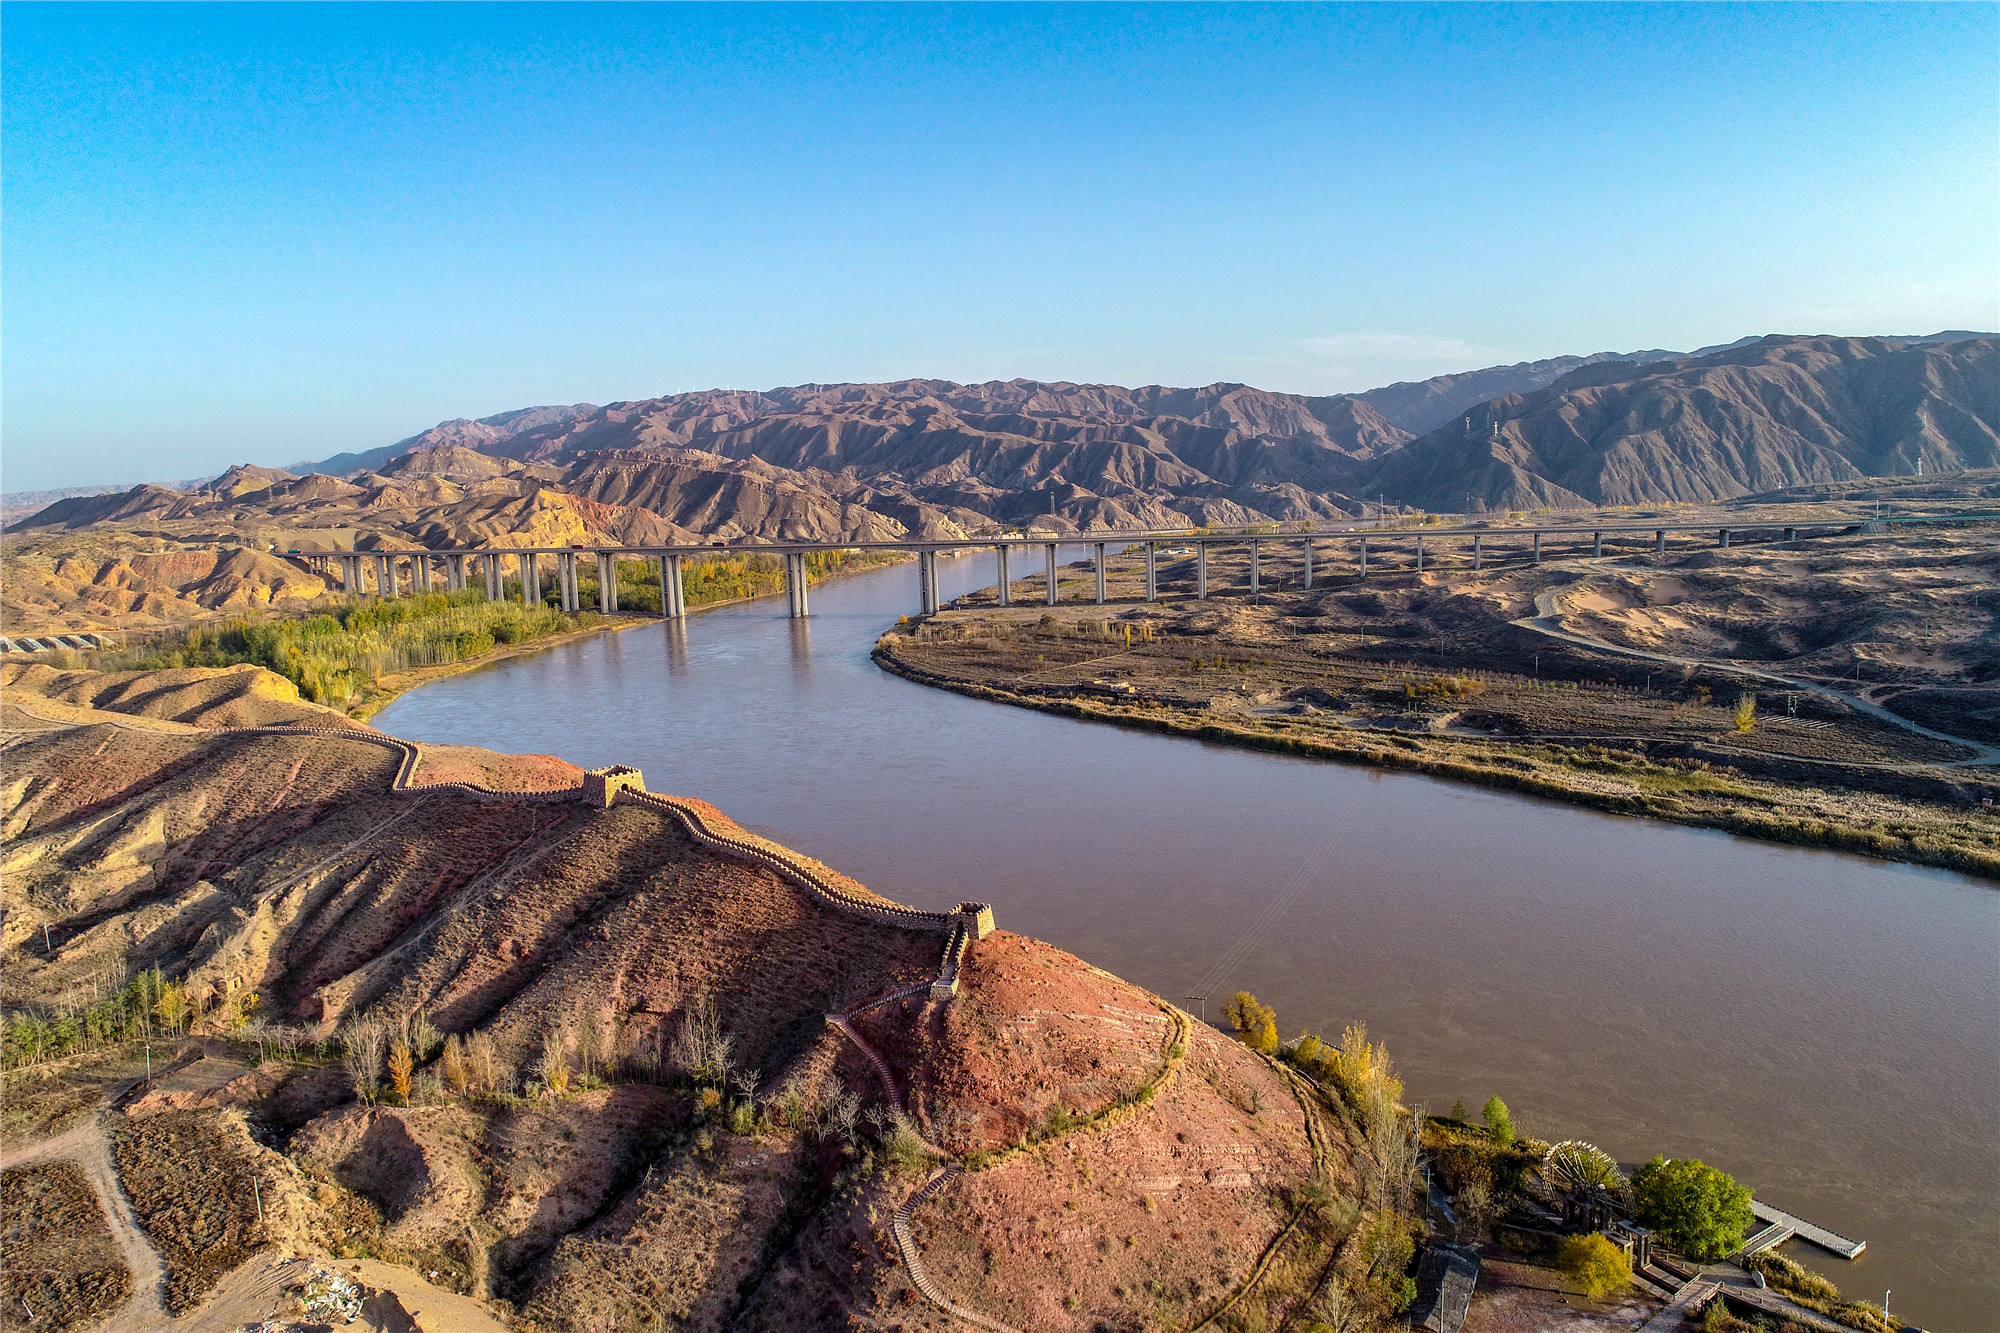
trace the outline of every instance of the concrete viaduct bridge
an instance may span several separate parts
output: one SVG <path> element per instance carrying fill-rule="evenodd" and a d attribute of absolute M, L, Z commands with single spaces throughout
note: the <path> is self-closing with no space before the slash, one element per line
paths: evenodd
<path fill-rule="evenodd" d="M 1297 550 L 1303 563 L 1303 587 L 1311 588 L 1317 570 L 1331 573 L 1344 565 L 1366 578 L 1372 552 L 1403 551 L 1409 562 L 1399 566 L 1421 574 L 1428 553 L 1446 545 L 1469 553 L 1473 571 L 1490 560 L 1542 564 L 1546 545 L 1570 555 L 1586 543 L 1594 557 L 1605 555 L 1607 543 L 1629 554 L 1666 555 L 1670 537 L 1724 549 L 1741 540 L 1792 543 L 1804 536 L 1889 535 L 1890 525 L 1964 522 L 2000 516 L 1982 513 L 1895 518 L 1891 520 L 1672 525 L 1378 528 L 1278 531 L 1159 530 L 1021 534 L 945 540 L 786 542 L 663 546 L 483 547 L 342 552 L 291 551 L 287 553 L 339 574 L 345 593 L 355 596 L 379 596 L 436 589 L 455 591 L 482 584 L 489 600 L 503 599 L 510 566 L 523 591 L 541 588 L 543 571 L 553 570 L 561 610 L 579 611 L 578 568 L 585 558 L 595 558 L 600 612 L 618 611 L 616 561 L 646 560 L 659 580 L 664 618 L 685 618 L 683 568 L 686 561 L 720 556 L 781 555 L 790 616 L 809 614 L 806 558 L 815 552 L 904 551 L 918 556 L 921 614 L 939 610 L 938 554 L 991 549 L 996 553 L 999 603 L 1012 605 L 1010 564 L 1016 556 L 1040 549 L 1046 603 L 1055 606 L 1059 600 L 1058 547 L 1082 545 L 1090 551 L 1095 602 L 1106 602 L 1107 551 L 1142 547 L 1145 564 L 1145 601 L 1157 601 L 1159 558 L 1194 558 L 1197 600 L 1210 597 L 1209 552 L 1215 547 L 1248 547 L 1248 593 L 1259 592 L 1261 555 L 1268 549 Z"/>

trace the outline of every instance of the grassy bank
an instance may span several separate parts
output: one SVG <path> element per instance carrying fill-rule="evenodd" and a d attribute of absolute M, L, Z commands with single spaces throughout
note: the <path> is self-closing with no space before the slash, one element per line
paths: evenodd
<path fill-rule="evenodd" d="M 99 664 L 104 670 L 153 670 L 257 664 L 289 679 L 307 700 L 344 710 L 355 706 L 388 675 L 482 658 L 500 645 L 522 644 L 597 626 L 595 613 L 569 614 L 516 602 L 487 602 L 482 593 L 470 590 L 367 602 L 348 602 L 302 619 L 241 619 L 177 631 L 136 649 L 104 655 Z"/>
<path fill-rule="evenodd" d="M 364 721 L 401 694 L 429 681 L 526 651 L 536 651 L 577 636 L 638 623 L 618 613 L 607 617 L 591 609 L 567 614 L 547 604 L 557 597 L 552 574 L 544 583 L 540 600 L 523 602 L 519 581 L 505 583 L 503 600 L 491 603 L 479 589 L 378 600 L 336 602 L 304 618 L 245 617 L 171 631 L 133 648 L 101 655 L 94 664 L 101 670 L 153 670 L 257 664 L 288 678 L 308 701 L 334 707 Z M 683 568 L 686 605 L 693 611 L 781 593 L 785 574 L 780 557 L 745 553 L 690 561 Z M 661 610 L 661 591 L 654 565 L 622 560 L 617 566 L 619 612 L 657 616 Z M 835 552 L 808 555 L 808 579 L 812 583 L 900 559 L 895 553 Z M 600 601 L 593 563 L 578 584 L 579 603 L 588 607 Z"/>

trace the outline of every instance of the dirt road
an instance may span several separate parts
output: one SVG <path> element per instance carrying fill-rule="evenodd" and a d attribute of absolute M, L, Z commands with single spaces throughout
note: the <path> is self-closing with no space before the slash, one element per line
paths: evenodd
<path fill-rule="evenodd" d="M 122 1257 L 133 1278 L 133 1294 L 107 1325 L 108 1333 L 149 1333 L 172 1324 L 163 1304 L 164 1269 L 158 1254 L 137 1223 L 117 1176 L 101 1120 L 95 1117 L 61 1134 L 13 1152 L 0 1153 L 0 1169 L 13 1169 L 48 1161 L 73 1160 L 93 1186 Z"/>

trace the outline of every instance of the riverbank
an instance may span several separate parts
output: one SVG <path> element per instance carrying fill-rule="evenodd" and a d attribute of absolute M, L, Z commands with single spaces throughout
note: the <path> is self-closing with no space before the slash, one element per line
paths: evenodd
<path fill-rule="evenodd" d="M 574 630 L 511 645 L 498 645 L 484 654 L 382 677 L 362 700 L 344 711 L 356 721 L 366 722 L 401 696 L 425 684 L 600 634 L 660 623 L 657 606 L 653 612 L 577 613 L 595 621 Z M 809 588 L 876 569 L 888 564 L 904 563 L 913 558 L 901 552 L 872 552 L 866 558 L 843 563 L 820 573 L 809 573 Z M 688 616 L 783 596 L 782 583 L 777 588 L 747 596 L 720 598 L 687 605 Z M 621 601 L 629 599 L 629 592 L 621 585 Z"/>
<path fill-rule="evenodd" d="M 658 617 L 624 613 L 600 616 L 596 613 L 583 613 L 595 618 L 597 623 L 515 644 L 499 645 L 481 655 L 384 676 L 367 688 L 363 697 L 343 711 L 353 720 L 365 722 L 404 694 L 422 685 L 510 659 L 535 653 L 600 634 L 634 628 L 643 624 L 658 623 Z"/>
<path fill-rule="evenodd" d="M 1616 680 L 1523 680 L 1468 664 L 1441 668 L 1378 656 L 1354 656 L 1299 637 L 1286 620 L 1299 609 L 1281 595 L 1257 605 L 998 608 L 967 604 L 884 633 L 872 652 L 878 666 L 917 683 L 1050 714 L 1251 749 L 1415 773 L 1779 842 L 1933 865 L 2000 881 L 2000 819 L 1978 797 L 2000 777 L 1988 769 L 1943 766 L 1964 753 L 1939 741 L 1861 718 L 1766 721 L 1739 732 L 1714 683 L 1690 673 L 1677 696 L 1647 695 Z M 1565 662 L 1556 643 L 1535 664 L 1548 673 L 1599 665 Z M 1413 651 L 1409 639 L 1388 645 L 1399 656 Z"/>

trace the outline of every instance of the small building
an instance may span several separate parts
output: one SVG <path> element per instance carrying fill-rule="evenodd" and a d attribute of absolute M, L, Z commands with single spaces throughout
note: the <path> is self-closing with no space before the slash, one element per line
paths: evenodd
<path fill-rule="evenodd" d="M 1612 1223 L 1605 1231 L 1606 1236 L 1625 1251 L 1631 1267 L 1635 1272 L 1643 1269 L 1652 1263 L 1651 1246 L 1653 1237 L 1651 1231 L 1632 1222 L 1620 1219 Z"/>
<path fill-rule="evenodd" d="M 1428 1250 L 1419 1266 L 1417 1277 L 1418 1294 L 1408 1313 L 1410 1329 L 1436 1333 L 1459 1333 L 1465 1321 L 1480 1271 L 1480 1262 L 1476 1251 L 1469 1247 L 1437 1245 Z"/>

